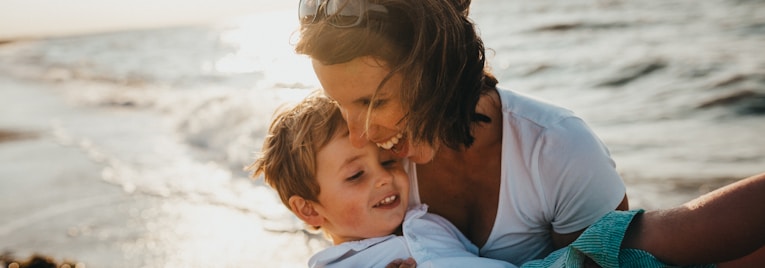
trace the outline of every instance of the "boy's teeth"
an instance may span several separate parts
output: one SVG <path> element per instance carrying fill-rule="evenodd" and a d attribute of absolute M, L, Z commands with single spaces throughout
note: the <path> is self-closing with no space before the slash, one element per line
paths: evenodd
<path fill-rule="evenodd" d="M 387 197 L 378 203 L 376 206 L 385 205 L 389 204 L 396 200 L 397 198 L 398 197 L 394 195 L 394 196 Z"/>

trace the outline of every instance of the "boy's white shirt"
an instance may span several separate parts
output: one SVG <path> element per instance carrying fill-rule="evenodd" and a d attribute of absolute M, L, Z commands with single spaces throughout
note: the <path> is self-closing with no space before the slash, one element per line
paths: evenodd
<path fill-rule="evenodd" d="M 443 217 L 427 212 L 427 205 L 421 204 L 412 207 L 408 210 L 403 223 L 403 236 L 392 235 L 342 243 L 323 250 L 311 257 L 309 261 L 309 267 L 384 267 L 396 259 L 414 258 L 417 263 L 417 267 L 466 267 L 470 265 L 477 265 L 473 267 L 507 267 L 512 268 L 516 266 L 506 262 L 492 259 L 478 257 L 478 248 L 467 239 L 456 227 Z"/>

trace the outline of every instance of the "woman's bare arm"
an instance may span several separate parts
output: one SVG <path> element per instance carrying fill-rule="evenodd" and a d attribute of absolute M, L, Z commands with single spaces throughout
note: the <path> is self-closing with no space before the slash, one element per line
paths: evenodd
<path fill-rule="evenodd" d="M 554 248 L 559 249 L 569 245 L 577 239 L 586 229 L 583 229 L 576 232 L 571 233 L 567 234 L 560 234 L 553 231 L 551 237 L 552 239 Z M 621 203 L 614 209 L 617 210 L 624 211 L 629 210 L 629 202 L 626 193 Z"/>
<path fill-rule="evenodd" d="M 629 228 L 622 243 L 622 248 L 636 248 L 650 252 L 660 260 L 668 264 L 681 265 L 704 263 L 717 263 L 741 258 L 765 246 L 765 172 L 736 182 L 704 195 L 676 208 L 648 212 L 635 218 Z"/>

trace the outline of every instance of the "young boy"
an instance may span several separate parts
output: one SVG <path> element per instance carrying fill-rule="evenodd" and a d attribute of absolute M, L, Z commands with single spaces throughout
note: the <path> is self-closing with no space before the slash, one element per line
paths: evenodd
<path fill-rule="evenodd" d="M 480 267 L 516 267 L 511 264 L 497 260 L 477 257 L 478 249 L 447 220 L 437 215 L 428 213 L 426 204 L 409 206 L 409 181 L 402 162 L 370 142 L 366 147 L 358 148 L 351 146 L 348 129 L 339 110 L 333 102 L 319 93 L 315 93 L 292 108 L 277 115 L 271 125 L 259 157 L 248 169 L 253 171 L 253 177 L 263 173 L 266 182 L 277 191 L 283 203 L 299 218 L 314 229 L 321 229 L 334 245 L 314 255 L 309 261 L 309 267 L 384 267 L 396 259 L 414 258 L 418 267 L 465 267 L 469 265 Z"/>

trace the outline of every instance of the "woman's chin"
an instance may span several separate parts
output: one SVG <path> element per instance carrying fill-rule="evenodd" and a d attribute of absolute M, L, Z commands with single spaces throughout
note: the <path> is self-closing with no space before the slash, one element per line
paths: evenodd
<path fill-rule="evenodd" d="M 400 141 L 388 150 L 397 158 L 401 158 L 410 157 L 409 153 L 410 151 L 410 147 L 408 141 L 408 139 L 404 138 L 400 140 L 398 140 Z"/>
<path fill-rule="evenodd" d="M 435 151 L 432 147 L 425 144 L 420 144 L 416 146 L 412 146 L 408 144 L 407 148 L 408 154 L 406 157 L 410 160 L 418 164 L 426 164 L 432 161 L 435 155 Z"/>

